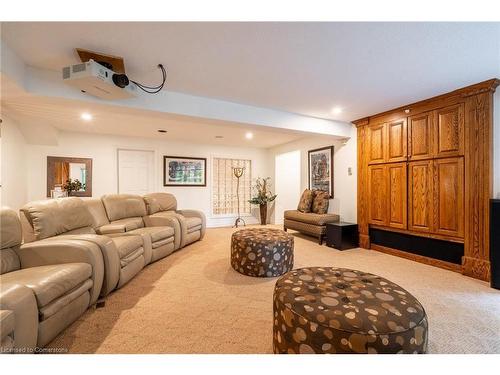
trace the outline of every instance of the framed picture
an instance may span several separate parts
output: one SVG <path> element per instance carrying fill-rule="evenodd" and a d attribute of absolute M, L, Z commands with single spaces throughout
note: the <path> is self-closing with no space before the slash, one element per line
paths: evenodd
<path fill-rule="evenodd" d="M 206 158 L 181 157 L 173 156 L 164 156 L 163 171 L 163 178 L 164 186 L 206 186 Z"/>
<path fill-rule="evenodd" d="M 322 148 L 308 151 L 308 162 L 309 184 L 309 188 L 315 190 L 321 190 L 329 192 L 330 198 L 334 198 L 334 186 L 333 182 L 334 170 L 334 165 L 333 161 L 334 155 L 334 145 Z"/>

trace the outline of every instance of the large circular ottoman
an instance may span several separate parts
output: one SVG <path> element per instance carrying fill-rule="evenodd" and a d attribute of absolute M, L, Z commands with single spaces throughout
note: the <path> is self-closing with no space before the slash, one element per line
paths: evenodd
<path fill-rule="evenodd" d="M 231 264 L 232 268 L 241 273 L 248 276 L 261 277 L 273 277 L 282 275 L 292 269 L 294 260 L 293 252 L 294 240 L 293 236 L 281 230 L 273 229 L 264 228 L 260 229 L 245 229 L 233 233 L 231 241 Z"/>
<path fill-rule="evenodd" d="M 427 349 L 428 322 L 424 308 L 410 293 L 387 279 L 368 273 L 342 268 L 313 267 L 293 270 L 277 280 L 273 296 L 274 304 L 273 349 L 275 353 L 425 353 Z"/>

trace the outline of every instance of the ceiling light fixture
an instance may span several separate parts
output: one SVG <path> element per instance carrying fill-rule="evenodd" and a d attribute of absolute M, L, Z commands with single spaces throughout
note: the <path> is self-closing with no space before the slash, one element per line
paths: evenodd
<path fill-rule="evenodd" d="M 85 112 L 83 113 L 82 113 L 80 117 L 85 121 L 91 121 L 93 118 L 92 114 L 88 113 L 89 112 Z"/>
<path fill-rule="evenodd" d="M 222 139 L 225 137 L 221 135 L 216 135 L 215 138 L 218 139 Z"/>
<path fill-rule="evenodd" d="M 156 130 L 160 133 L 167 133 L 167 130 L 161 129 Z"/>
<path fill-rule="evenodd" d="M 253 139 L 253 133 L 249 132 L 248 131 L 245 135 L 245 138 L 249 140 Z"/>
<path fill-rule="evenodd" d="M 342 108 L 338 107 L 334 107 L 331 112 L 336 115 L 341 113 L 342 112 Z"/>

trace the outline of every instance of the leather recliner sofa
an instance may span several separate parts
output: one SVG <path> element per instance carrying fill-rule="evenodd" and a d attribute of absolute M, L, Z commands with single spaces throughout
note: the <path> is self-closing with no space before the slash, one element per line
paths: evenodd
<path fill-rule="evenodd" d="M 104 280 L 101 290 L 101 297 L 105 296 L 115 289 L 119 288 L 134 277 L 145 266 L 143 242 L 142 237 L 138 235 L 105 236 L 96 234 L 93 218 L 87 206 L 82 199 L 74 197 L 49 200 L 44 200 L 31 202 L 20 209 L 20 217 L 23 227 L 24 243 L 33 243 L 32 247 L 43 246 L 45 242 L 51 242 L 64 239 L 78 240 L 84 246 L 96 246 L 101 252 L 104 262 Z M 64 256 L 63 251 L 59 256 Z"/>
<path fill-rule="evenodd" d="M 128 194 L 112 194 L 101 197 L 102 207 L 96 202 L 88 202 L 91 211 L 96 221 L 96 229 L 97 233 L 111 235 L 118 233 L 137 235 L 143 236 L 145 254 L 145 264 L 151 263 L 167 256 L 179 248 L 180 240 L 180 227 L 177 221 L 173 218 L 164 221 L 159 225 L 145 225 L 143 218 L 147 214 L 145 202 L 141 196 Z"/>
<path fill-rule="evenodd" d="M 0 212 L 1 243 L 0 258 L 0 318 L 1 348 L 2 352 L 12 352 L 30 353 L 36 346 L 41 347 L 45 345 L 86 311 L 88 307 L 96 302 L 103 282 L 104 272 L 104 264 L 100 249 L 95 245 L 80 241 L 61 238 L 53 241 L 39 241 L 21 245 L 22 235 L 21 222 L 16 212 L 10 209 L 2 208 Z"/>
<path fill-rule="evenodd" d="M 177 201 L 174 195 L 167 193 L 153 193 L 143 196 L 147 209 L 147 216 L 143 217 L 147 226 L 164 225 L 163 223 L 168 221 L 171 217 L 175 217 L 179 221 L 181 235 L 180 238 L 180 246 L 181 248 L 189 244 L 202 239 L 204 237 L 206 229 L 206 218 L 203 212 L 196 210 L 177 210 Z"/>

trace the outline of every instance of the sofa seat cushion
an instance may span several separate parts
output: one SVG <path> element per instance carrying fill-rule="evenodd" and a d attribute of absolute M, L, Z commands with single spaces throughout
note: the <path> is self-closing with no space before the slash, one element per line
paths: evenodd
<path fill-rule="evenodd" d="M 122 259 L 126 257 L 136 251 L 143 246 L 143 242 L 141 237 L 137 235 L 127 235 L 125 236 L 119 236 L 111 238 L 117 248 L 118 252 L 119 258 Z"/>
<path fill-rule="evenodd" d="M 202 219 L 198 217 L 185 217 L 186 224 L 188 229 L 188 233 L 190 233 L 193 231 L 201 229 L 202 223 Z M 196 229 L 194 228 L 199 227 Z"/>
<path fill-rule="evenodd" d="M 174 229 L 171 227 L 164 226 L 166 227 L 146 227 L 137 229 L 132 232 L 135 234 L 149 234 L 151 238 L 152 243 L 153 243 L 167 239 L 174 236 Z"/>
<path fill-rule="evenodd" d="M 1 283 L 15 283 L 25 285 L 33 291 L 39 308 L 46 306 L 53 301 L 76 288 L 86 281 L 91 278 L 92 270 L 91 266 L 86 263 L 67 263 L 65 264 L 51 265 L 28 268 L 12 272 L 5 274 L 0 277 Z"/>
<path fill-rule="evenodd" d="M 144 223 L 142 217 L 130 217 L 132 218 L 128 218 L 116 220 L 110 223 L 113 224 L 120 225 L 124 225 L 125 229 L 126 232 L 134 230 L 140 228 L 144 227 Z"/>
<path fill-rule="evenodd" d="M 322 226 L 330 222 L 339 222 L 339 215 L 333 214 L 326 214 L 304 213 L 297 210 L 288 210 L 284 212 L 284 219 L 292 220 L 313 225 Z"/>

